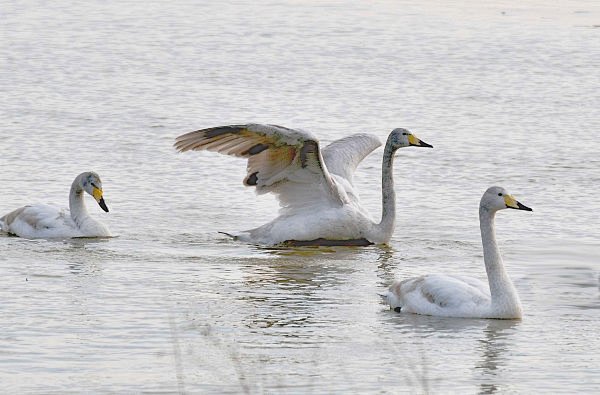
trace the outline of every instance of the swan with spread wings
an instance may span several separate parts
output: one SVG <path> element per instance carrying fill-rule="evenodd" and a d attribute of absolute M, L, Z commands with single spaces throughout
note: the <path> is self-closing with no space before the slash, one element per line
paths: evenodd
<path fill-rule="evenodd" d="M 433 147 L 420 140 L 407 130 L 402 128 L 394 129 L 388 137 L 384 152 L 382 170 L 382 217 L 380 222 L 374 222 L 361 204 L 353 182 L 353 174 L 360 161 L 382 144 L 376 136 L 360 133 L 337 140 L 322 149 L 317 138 L 308 132 L 275 125 L 246 124 L 214 127 L 191 132 L 177 137 L 175 147 L 179 152 L 208 150 L 248 159 L 246 176 L 243 185 L 255 187 L 258 194 L 273 192 L 278 199 L 281 207 L 279 216 L 270 222 L 257 228 L 232 234 L 237 240 L 264 245 L 367 245 L 375 243 L 388 243 L 394 230 L 396 213 L 393 174 L 394 155 L 397 149 L 410 146 Z"/>

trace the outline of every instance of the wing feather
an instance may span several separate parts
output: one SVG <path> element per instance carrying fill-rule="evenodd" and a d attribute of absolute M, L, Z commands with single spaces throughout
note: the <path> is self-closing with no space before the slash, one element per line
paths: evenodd
<path fill-rule="evenodd" d="M 359 133 L 334 141 L 322 150 L 324 161 L 329 171 L 346 179 L 353 185 L 353 175 L 355 170 L 359 164 L 364 158 L 381 145 L 381 142 L 378 137 L 370 134 Z"/>
<path fill-rule="evenodd" d="M 243 183 L 248 186 L 255 186 L 258 193 L 274 192 L 284 206 L 294 206 L 294 197 L 300 184 L 304 192 L 301 198 L 317 203 L 327 202 L 339 205 L 349 202 L 345 192 L 332 178 L 323 159 L 317 139 L 311 134 L 304 131 L 291 129 L 275 125 L 249 124 L 221 126 L 195 131 L 177 137 L 175 144 L 176 149 L 181 152 L 206 150 L 234 156 L 248 158 L 247 173 Z"/>
<path fill-rule="evenodd" d="M 477 279 L 464 276 L 440 275 L 433 274 L 403 281 L 396 286 L 396 292 L 402 294 L 406 302 L 414 305 L 425 306 L 429 304 L 438 306 L 442 308 L 455 308 L 468 305 L 476 305 L 489 298 L 489 289 L 486 293 L 486 284 Z"/>

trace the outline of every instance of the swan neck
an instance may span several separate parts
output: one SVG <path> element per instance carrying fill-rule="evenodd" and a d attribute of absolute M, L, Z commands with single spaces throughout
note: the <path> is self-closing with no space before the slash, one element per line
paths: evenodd
<path fill-rule="evenodd" d="M 489 283 L 491 297 L 492 307 L 505 309 L 509 311 L 520 311 L 520 303 L 517 292 L 509 276 L 505 269 L 497 242 L 495 228 L 495 212 L 490 211 L 486 208 L 480 207 L 479 213 L 480 219 L 480 225 L 484 257 L 484 261 Z"/>
<path fill-rule="evenodd" d="M 83 197 L 83 189 L 79 177 L 77 177 L 73 182 L 70 190 L 69 201 L 69 206 L 71 218 L 79 225 L 82 223 L 85 218 L 89 216 Z"/>
<path fill-rule="evenodd" d="M 393 148 L 389 140 L 385 147 L 382 165 L 382 214 L 380 223 L 377 226 L 382 242 L 386 243 L 390 240 L 395 228 L 396 212 L 396 198 L 394 186 L 393 171 L 394 156 L 396 149 Z"/>

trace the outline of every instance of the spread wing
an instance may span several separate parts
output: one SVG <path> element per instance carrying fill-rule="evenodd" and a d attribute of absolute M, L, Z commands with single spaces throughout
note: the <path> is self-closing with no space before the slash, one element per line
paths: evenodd
<path fill-rule="evenodd" d="M 360 162 L 370 153 L 381 145 L 381 141 L 374 135 L 359 133 L 336 140 L 323 149 L 323 157 L 328 170 L 332 173 L 340 176 L 346 179 L 353 185 L 353 174 Z"/>
<path fill-rule="evenodd" d="M 258 193 L 274 192 L 284 207 L 330 204 L 341 205 L 349 201 L 344 190 L 334 182 L 324 162 L 317 139 L 310 133 L 274 125 L 247 124 L 214 127 L 191 132 L 177 137 L 175 147 L 181 152 L 192 150 L 207 150 L 248 159 L 246 176 L 243 183 L 248 186 L 255 186 Z"/>

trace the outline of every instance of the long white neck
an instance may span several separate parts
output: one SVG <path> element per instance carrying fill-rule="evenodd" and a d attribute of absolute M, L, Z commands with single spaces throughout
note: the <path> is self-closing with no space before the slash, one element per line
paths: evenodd
<path fill-rule="evenodd" d="M 393 166 L 395 149 L 394 149 L 389 141 L 387 142 L 384 152 L 382 166 L 382 214 L 380 223 L 374 226 L 374 232 L 375 234 L 372 241 L 378 243 L 388 243 L 395 229 L 396 209 L 396 197 L 394 188 L 393 171 Z"/>
<path fill-rule="evenodd" d="M 69 201 L 70 214 L 72 218 L 76 224 L 81 225 L 84 221 L 89 215 L 83 197 L 84 192 L 81 186 L 80 178 L 78 176 L 73 182 L 70 190 Z"/>
<path fill-rule="evenodd" d="M 496 213 L 490 211 L 486 208 L 480 207 L 479 212 L 481 233 L 485 265 L 490 289 L 492 309 L 498 312 L 498 315 L 504 318 L 519 318 L 521 315 L 521 304 L 516 290 L 504 267 L 496 239 L 494 219 Z"/>

